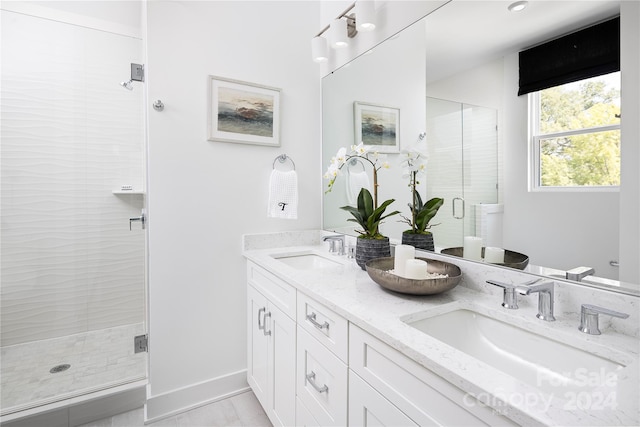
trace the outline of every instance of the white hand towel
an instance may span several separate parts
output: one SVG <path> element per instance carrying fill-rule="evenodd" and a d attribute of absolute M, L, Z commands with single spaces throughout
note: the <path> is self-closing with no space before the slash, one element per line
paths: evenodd
<path fill-rule="evenodd" d="M 297 179 L 297 174 L 295 170 L 287 171 L 281 171 L 273 169 L 271 173 L 269 187 L 268 216 L 275 218 L 297 219 L 298 192 Z"/>
<path fill-rule="evenodd" d="M 353 206 L 357 206 L 357 199 L 360 192 L 362 188 L 365 188 L 371 192 L 371 188 L 369 179 L 368 175 L 366 171 L 356 172 L 348 171 L 346 178 L 346 186 L 347 200 L 349 204 Z"/>

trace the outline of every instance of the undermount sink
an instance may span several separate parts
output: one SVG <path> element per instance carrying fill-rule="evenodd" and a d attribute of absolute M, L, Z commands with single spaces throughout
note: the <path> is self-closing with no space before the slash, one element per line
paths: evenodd
<path fill-rule="evenodd" d="M 303 254 L 272 255 L 273 258 L 293 268 L 301 270 L 316 270 L 343 266 L 340 262 L 331 259 L 314 253 L 301 253 Z"/>
<path fill-rule="evenodd" d="M 457 309 L 449 312 L 420 320 L 406 321 L 407 324 L 444 343 L 544 392 L 552 394 L 556 397 L 566 400 L 571 393 L 590 392 L 599 388 L 614 387 L 608 391 L 615 391 L 617 379 L 616 374 L 626 366 L 621 364 L 551 339 L 468 309 Z"/>

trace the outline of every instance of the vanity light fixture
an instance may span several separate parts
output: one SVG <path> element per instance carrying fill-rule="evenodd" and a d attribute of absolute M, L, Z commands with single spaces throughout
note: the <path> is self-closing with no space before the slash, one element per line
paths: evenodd
<path fill-rule="evenodd" d="M 372 31 L 375 27 L 375 9 L 373 0 L 362 0 L 353 3 L 337 17 L 332 23 L 321 30 L 312 40 L 312 59 L 316 62 L 327 62 L 330 56 L 326 47 L 327 43 L 327 39 L 330 46 L 335 49 L 339 49 L 347 47 L 349 43 L 347 38 L 352 38 L 356 36 L 359 28 L 362 31 Z M 327 38 L 321 36 L 329 30 Z M 355 8 L 355 13 L 348 13 Z"/>
<path fill-rule="evenodd" d="M 513 3 L 508 6 L 508 10 L 511 12 L 518 12 L 524 10 L 528 5 L 528 1 L 517 1 Z"/>
<path fill-rule="evenodd" d="M 328 50 L 328 46 L 326 38 L 322 36 L 317 36 L 312 39 L 312 57 L 313 61 L 319 63 L 328 61 L 328 57 L 329 53 Z"/>
<path fill-rule="evenodd" d="M 331 47 L 335 49 L 339 49 L 348 47 L 347 34 L 347 21 L 340 18 L 337 18 L 331 23 L 330 28 L 330 32 L 329 36 Z"/>
<path fill-rule="evenodd" d="M 355 2 L 355 16 L 357 17 L 356 24 L 357 30 L 365 32 L 374 30 L 376 26 L 375 19 L 375 11 L 374 2 L 369 0 L 359 0 Z"/>

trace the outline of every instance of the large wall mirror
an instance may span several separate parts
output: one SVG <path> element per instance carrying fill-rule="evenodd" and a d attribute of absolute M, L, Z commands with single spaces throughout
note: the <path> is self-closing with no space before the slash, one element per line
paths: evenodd
<path fill-rule="evenodd" d="M 420 183 L 423 197 L 444 197 L 445 203 L 432 222 L 435 244 L 440 249 L 461 246 L 465 235 L 483 236 L 486 246 L 497 246 L 529 256 L 529 272 L 561 278 L 565 271 L 584 266 L 595 268 L 596 274 L 582 279 L 583 284 L 608 288 L 639 295 L 637 284 L 618 283 L 619 225 L 619 195 L 617 191 L 582 193 L 567 192 L 538 194 L 529 191 L 528 180 L 527 96 L 518 97 L 518 51 L 618 15 L 620 11 L 618 1 L 580 1 L 530 2 L 529 9 L 517 14 L 508 12 L 506 2 L 454 0 L 337 70 L 323 78 L 323 167 L 324 171 L 339 148 L 356 144 L 354 103 L 365 103 L 399 110 L 398 135 L 401 149 L 417 143 L 424 134 L 429 153 L 426 178 Z M 348 214 L 339 208 L 353 200 L 348 175 L 367 171 L 367 166 L 355 162 L 344 167 L 331 192 L 324 194 L 323 228 L 356 236 L 353 223 L 347 222 Z M 391 208 L 407 213 L 410 196 L 407 179 L 402 176 L 399 154 L 389 153 L 386 158 L 391 168 L 380 170 L 379 177 L 379 200 L 396 199 Z M 406 225 L 390 217 L 382 227 L 381 233 L 398 240 Z"/>

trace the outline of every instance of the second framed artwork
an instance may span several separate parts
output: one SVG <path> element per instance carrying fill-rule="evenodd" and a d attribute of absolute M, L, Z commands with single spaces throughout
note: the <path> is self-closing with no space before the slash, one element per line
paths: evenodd
<path fill-rule="evenodd" d="M 400 110 L 396 108 L 355 101 L 354 106 L 355 143 L 358 144 L 361 142 L 366 146 L 381 153 L 399 153 L 399 138 Z"/>
<path fill-rule="evenodd" d="M 261 85 L 213 76 L 209 76 L 208 117 L 208 140 L 228 142 L 274 146 L 280 146 L 280 89 Z"/>

